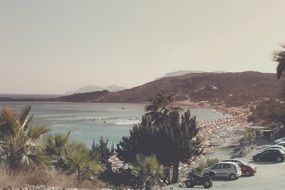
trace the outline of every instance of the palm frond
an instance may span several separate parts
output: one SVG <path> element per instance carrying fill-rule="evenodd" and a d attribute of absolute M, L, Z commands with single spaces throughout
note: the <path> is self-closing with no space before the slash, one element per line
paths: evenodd
<path fill-rule="evenodd" d="M 1 133 L 3 133 L 3 135 L 13 133 L 11 134 L 15 134 L 21 129 L 20 125 L 21 126 L 17 117 L 16 113 L 15 113 L 10 109 L 7 107 L 5 108 L 3 108 L 1 112 L 1 117 L 3 121 L 4 123 L 5 121 L 5 125 L 1 125 Z"/>
<path fill-rule="evenodd" d="M 30 113 L 31 109 L 31 105 L 27 105 L 29 106 L 24 107 L 20 113 L 19 116 L 19 121 L 22 126 L 25 126 L 28 120 L 30 121 L 32 119 L 28 119 L 28 117 Z"/>
<path fill-rule="evenodd" d="M 41 137 L 43 135 L 49 132 L 51 130 L 45 126 L 34 126 L 36 127 L 31 127 L 28 132 L 28 135 L 32 141 L 34 141 Z"/>
<path fill-rule="evenodd" d="M 280 79 L 284 73 L 285 69 L 285 51 L 283 50 L 279 50 L 281 51 L 274 51 L 273 54 L 273 60 L 277 62 L 278 64 L 277 68 L 276 69 L 276 74 L 278 79 Z M 284 50 L 285 46 L 285 45 L 281 45 L 281 46 Z"/>

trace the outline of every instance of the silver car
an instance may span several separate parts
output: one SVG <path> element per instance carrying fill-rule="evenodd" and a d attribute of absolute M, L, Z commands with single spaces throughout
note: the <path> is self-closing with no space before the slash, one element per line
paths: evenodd
<path fill-rule="evenodd" d="M 285 137 L 282 138 L 274 140 L 275 145 L 276 144 L 280 142 L 285 141 Z"/>
<path fill-rule="evenodd" d="M 238 165 L 238 164 L 231 162 L 220 162 L 216 164 L 207 168 L 206 168 L 202 171 L 203 175 L 209 175 L 207 174 L 211 171 L 217 172 L 216 173 L 215 177 L 220 178 L 226 178 L 232 180 L 238 179 L 242 174 L 241 169 Z"/>

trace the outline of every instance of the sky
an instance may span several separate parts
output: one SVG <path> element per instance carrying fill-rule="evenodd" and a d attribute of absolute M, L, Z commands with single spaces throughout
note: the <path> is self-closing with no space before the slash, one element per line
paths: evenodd
<path fill-rule="evenodd" d="M 95 85 L 106 86 L 115 84 L 129 88 L 149 82 L 167 73 L 180 70 L 221 71 L 237 72 L 251 70 L 266 72 L 275 72 L 276 63 L 272 61 L 272 51 L 278 49 L 281 44 L 285 43 L 285 17 L 285 0 L 143 0 L 89 0 L 17 0 L 0 0 L 0 94 L 8 93 L 33 94 L 61 94 L 88 85 Z"/>

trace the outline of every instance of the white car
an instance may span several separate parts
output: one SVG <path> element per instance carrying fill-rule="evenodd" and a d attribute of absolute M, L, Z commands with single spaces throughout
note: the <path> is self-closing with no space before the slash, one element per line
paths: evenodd
<path fill-rule="evenodd" d="M 276 144 L 280 142 L 285 141 L 285 137 L 279 139 L 277 139 L 273 142 Z"/>
<path fill-rule="evenodd" d="M 210 171 L 214 171 L 216 173 L 215 178 L 226 178 L 232 180 L 238 179 L 242 174 L 241 169 L 238 165 L 238 164 L 231 162 L 220 162 L 216 164 L 214 164 L 214 165 L 204 169 L 203 170 L 202 172 L 204 176 L 209 174 Z"/>
<path fill-rule="evenodd" d="M 281 145 L 276 145 L 278 144 L 274 145 L 270 145 L 263 147 L 262 148 L 258 150 L 258 152 L 270 149 L 279 149 L 283 151 L 284 152 L 285 152 L 285 148 Z"/>

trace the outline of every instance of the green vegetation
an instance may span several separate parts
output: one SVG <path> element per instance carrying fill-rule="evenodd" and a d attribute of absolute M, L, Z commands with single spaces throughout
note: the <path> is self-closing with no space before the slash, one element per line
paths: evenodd
<path fill-rule="evenodd" d="M 76 177 L 76 183 L 81 183 L 85 180 L 95 183 L 95 179 L 94 176 L 102 169 L 99 163 L 89 150 L 85 146 L 84 144 L 79 143 L 75 142 L 71 142 L 69 138 L 70 133 L 64 135 L 57 134 L 55 135 L 50 135 L 46 136 L 44 140 L 45 152 L 49 157 L 52 161 L 52 165 L 54 166 L 57 171 L 63 172 L 67 174 L 74 174 Z"/>
<path fill-rule="evenodd" d="M 285 53 L 284 49 L 279 51 L 274 51 L 273 54 L 273 60 L 277 62 L 278 64 L 277 68 L 276 69 L 276 74 L 278 79 L 281 79 L 282 75 L 284 75 L 285 67 Z M 285 45 L 280 46 L 283 48 L 285 48 Z"/>
<path fill-rule="evenodd" d="M 251 129 L 246 129 L 242 138 L 240 139 L 239 140 L 238 145 L 234 147 L 231 158 L 238 158 L 246 156 L 255 146 L 257 143 L 263 139 L 255 130 Z"/>
<path fill-rule="evenodd" d="M 141 155 L 137 155 L 135 164 L 134 165 L 131 170 L 133 175 L 136 177 L 135 185 L 136 189 L 144 189 L 148 190 L 152 188 L 153 186 L 161 184 L 160 183 L 161 167 L 155 156 L 144 157 L 146 156 L 139 154 Z"/>
<path fill-rule="evenodd" d="M 8 108 L 3 108 L 1 112 L 0 119 L 0 157 L 1 161 L 7 168 L 11 172 L 16 172 L 20 170 L 25 170 L 33 168 L 37 166 L 43 167 L 48 165 L 48 158 L 43 154 L 42 147 L 37 144 L 42 136 L 47 133 L 49 129 L 43 126 L 33 126 L 31 123 L 32 117 L 29 116 L 29 114 L 32 106 L 28 106 L 19 113 L 14 112 Z"/>
<path fill-rule="evenodd" d="M 248 121 L 260 125 L 266 125 L 274 123 L 279 124 L 283 122 L 284 116 L 285 104 L 281 101 L 277 99 L 265 99 L 265 100 L 258 102 L 258 104 L 250 107 L 251 114 L 248 118 Z"/>
<path fill-rule="evenodd" d="M 113 146 L 111 147 L 109 147 L 109 143 L 108 139 L 106 140 L 104 140 L 102 136 L 101 137 L 98 143 L 93 142 L 91 149 L 92 153 L 98 158 L 99 158 L 100 162 L 104 165 L 105 168 L 108 172 L 112 170 L 111 165 L 111 164 L 108 160 L 111 156 L 115 154 L 115 150 Z"/>
<path fill-rule="evenodd" d="M 94 185 L 96 181 L 95 175 L 101 170 L 101 167 L 98 161 L 93 158 L 91 153 L 85 146 L 85 145 L 78 143 L 79 144 L 73 143 L 70 147 L 66 156 L 68 162 L 68 166 L 69 166 L 67 170 L 68 174 L 75 174 L 76 176 L 77 184 L 81 184 L 82 182 L 86 180 L 92 182 Z"/>
<path fill-rule="evenodd" d="M 49 175 L 47 171 L 51 169 L 52 173 L 54 168 L 58 172 L 67 175 L 71 178 L 75 177 L 74 181 L 75 185 L 79 185 L 86 181 L 92 182 L 95 185 L 96 175 L 102 168 L 99 162 L 87 148 L 83 144 L 69 141 L 69 133 L 66 135 L 46 135 L 50 130 L 44 126 L 35 126 L 31 124 L 32 118 L 30 115 L 31 106 L 27 106 L 19 113 L 17 113 L 8 108 L 4 108 L 1 110 L 0 121 L 0 161 L 6 169 L 9 175 L 21 176 L 23 172 L 36 171 L 34 170 L 42 171 L 41 176 L 37 176 L 37 179 L 30 174 L 30 179 L 25 179 L 26 181 L 30 181 L 30 184 L 36 184 L 39 182 L 46 181 Z"/>
<path fill-rule="evenodd" d="M 203 159 L 200 159 L 196 165 L 192 170 L 193 173 L 197 175 L 201 175 L 202 173 L 202 171 L 203 169 L 213 165 L 219 162 L 220 161 L 216 158 L 207 158 Z"/>
<path fill-rule="evenodd" d="M 70 133 L 66 134 L 68 135 L 55 134 L 57 135 L 49 135 L 44 138 L 44 142 L 43 144 L 45 153 L 50 157 L 52 161 L 52 164 L 58 171 L 63 170 L 61 171 L 67 170 L 68 166 L 68 162 L 66 156 L 68 152 L 68 148 L 70 145 L 69 137 Z"/>
<path fill-rule="evenodd" d="M 175 108 L 170 108 L 169 105 L 172 100 L 172 98 L 163 94 L 158 94 L 156 97 L 152 98 L 146 108 L 147 113 L 142 118 L 142 122 L 139 124 L 134 126 L 130 133 L 130 137 L 123 137 L 121 141 L 117 146 L 118 157 L 125 162 L 134 163 L 136 162 L 136 155 L 141 154 L 148 156 L 155 155 L 157 159 L 164 167 L 168 168 L 172 166 L 173 170 L 172 182 L 175 183 L 178 181 L 178 174 L 179 162 L 189 161 L 194 156 L 196 156 L 202 153 L 201 145 L 201 141 L 197 136 L 199 129 L 196 124 L 196 118 L 191 116 L 190 111 L 182 112 Z"/>

